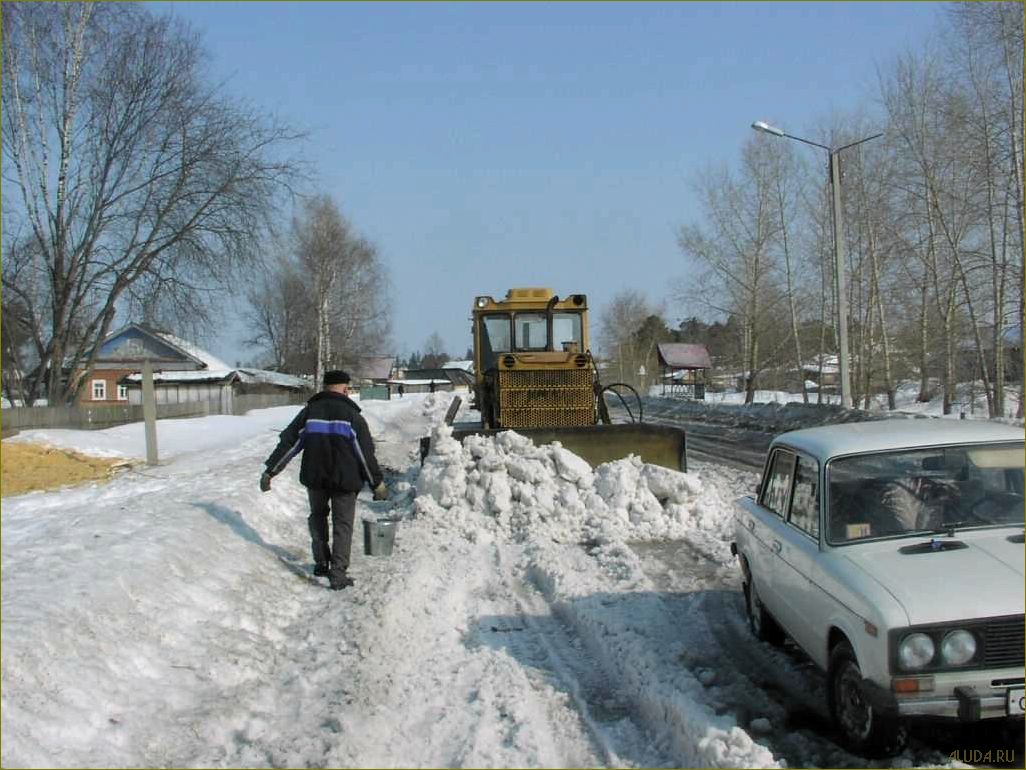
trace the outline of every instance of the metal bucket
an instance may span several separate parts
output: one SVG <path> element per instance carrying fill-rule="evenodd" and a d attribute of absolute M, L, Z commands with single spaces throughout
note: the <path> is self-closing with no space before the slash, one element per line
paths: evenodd
<path fill-rule="evenodd" d="M 365 555 L 372 556 L 388 556 L 392 554 L 398 519 L 386 519 L 363 520 L 364 548 Z"/>

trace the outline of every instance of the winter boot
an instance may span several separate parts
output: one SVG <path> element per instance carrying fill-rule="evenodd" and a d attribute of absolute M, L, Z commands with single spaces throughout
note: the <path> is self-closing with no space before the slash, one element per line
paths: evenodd
<path fill-rule="evenodd" d="M 354 585 L 354 580 L 345 573 L 340 574 L 342 575 L 334 575 L 330 576 L 329 587 L 333 590 L 342 590 L 350 586 Z"/>

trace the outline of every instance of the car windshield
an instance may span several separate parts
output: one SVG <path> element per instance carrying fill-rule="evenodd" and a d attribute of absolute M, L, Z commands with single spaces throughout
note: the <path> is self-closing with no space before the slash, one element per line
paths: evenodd
<path fill-rule="evenodd" d="M 970 527 L 1023 524 L 1024 500 L 1024 443 L 1006 443 L 893 451 L 834 459 L 827 466 L 829 497 L 827 528 L 829 543 L 840 544 L 870 538 L 903 536 Z"/>

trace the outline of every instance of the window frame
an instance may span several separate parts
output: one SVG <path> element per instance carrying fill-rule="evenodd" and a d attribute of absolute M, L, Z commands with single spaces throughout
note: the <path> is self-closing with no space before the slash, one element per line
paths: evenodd
<path fill-rule="evenodd" d="M 579 311 L 559 311 L 552 314 L 552 344 L 553 350 L 564 350 L 563 346 L 568 342 L 576 343 L 578 348 L 578 352 L 583 351 L 584 345 L 584 327 L 582 315 Z M 571 340 L 560 340 L 557 348 L 556 329 L 556 323 L 565 319 L 572 324 L 575 332 L 575 339 Z"/>
<path fill-rule="evenodd" d="M 107 401 L 107 379 L 93 379 L 91 382 L 91 401 Z M 98 389 L 101 394 L 98 398 L 97 394 Z"/>
<path fill-rule="evenodd" d="M 128 401 L 128 386 L 123 384 L 116 384 L 116 400 L 121 401 Z"/>
<path fill-rule="evenodd" d="M 788 525 L 815 542 L 819 542 L 823 526 L 822 515 L 822 470 L 818 461 L 808 455 L 795 451 L 795 461 L 792 471 L 790 493 L 788 499 L 788 510 L 786 518 Z M 794 511 L 794 496 L 797 488 L 796 481 L 798 466 L 803 461 L 811 465 L 813 471 L 812 475 L 816 483 L 816 493 L 814 518 L 816 522 L 816 532 L 814 533 L 795 523 L 792 518 Z"/>
<path fill-rule="evenodd" d="M 522 311 L 513 314 L 513 331 L 512 346 L 515 352 L 543 352 L 550 349 L 550 329 L 549 320 L 544 311 Z M 540 324 L 544 331 L 543 340 L 541 345 L 530 346 L 522 345 L 520 338 L 520 318 L 526 316 L 534 317 L 540 320 Z"/>
<path fill-rule="evenodd" d="M 798 455 L 796 451 L 787 446 L 779 446 L 773 448 L 769 455 L 760 488 L 758 503 L 763 508 L 786 522 L 789 515 L 795 469 Z M 790 455 L 790 471 L 784 503 L 784 512 L 779 512 L 767 504 L 766 500 L 770 486 L 769 481 L 775 467 L 776 458 L 781 455 Z"/>

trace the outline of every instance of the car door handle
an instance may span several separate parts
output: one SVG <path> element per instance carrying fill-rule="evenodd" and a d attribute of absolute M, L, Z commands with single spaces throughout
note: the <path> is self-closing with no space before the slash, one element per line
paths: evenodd
<path fill-rule="evenodd" d="M 773 540 L 771 546 L 772 549 L 775 553 L 780 554 L 782 550 L 782 545 L 781 541 L 777 540 Z"/>

